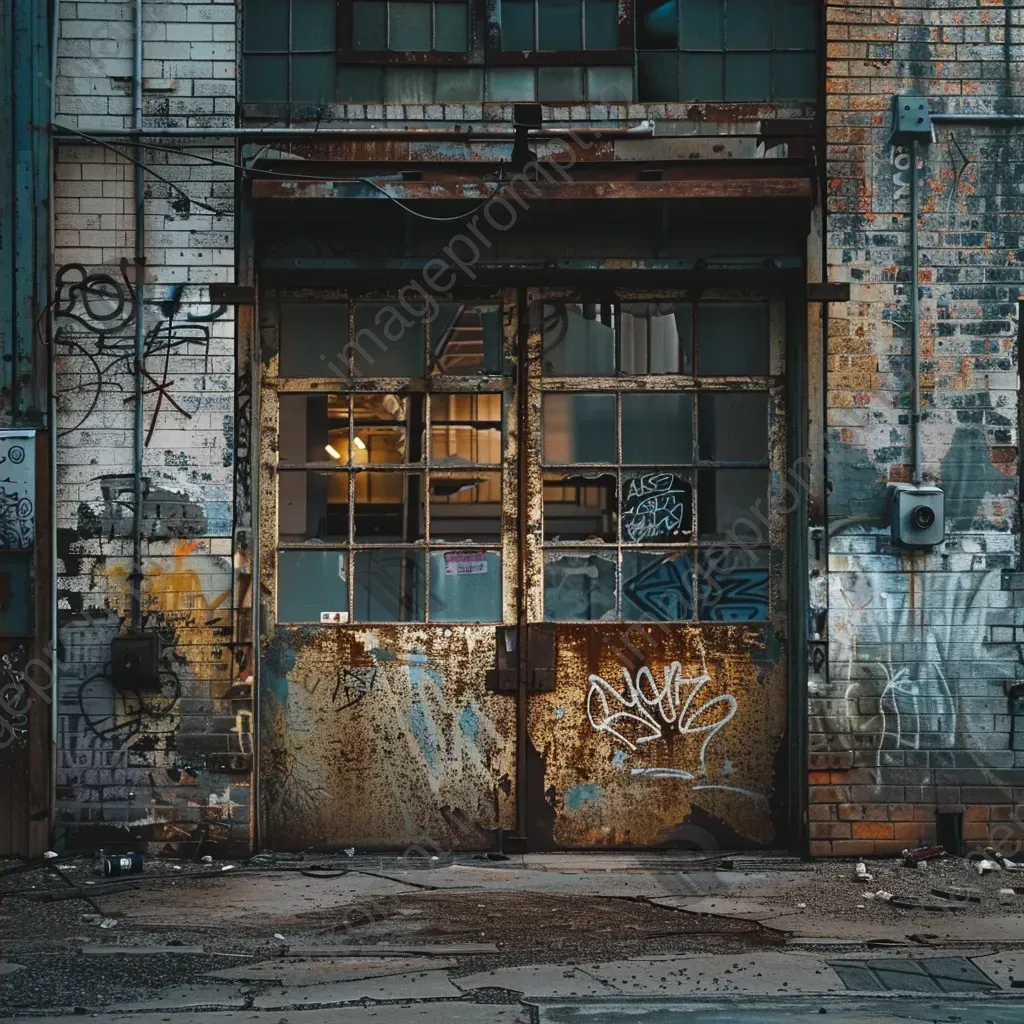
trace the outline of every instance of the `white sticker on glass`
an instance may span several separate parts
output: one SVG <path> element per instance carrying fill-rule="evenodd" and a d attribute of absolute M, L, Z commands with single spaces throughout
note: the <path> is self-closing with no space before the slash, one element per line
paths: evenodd
<path fill-rule="evenodd" d="M 484 574 L 488 572 L 486 552 L 446 552 L 444 556 L 445 576 L 475 574 Z"/>

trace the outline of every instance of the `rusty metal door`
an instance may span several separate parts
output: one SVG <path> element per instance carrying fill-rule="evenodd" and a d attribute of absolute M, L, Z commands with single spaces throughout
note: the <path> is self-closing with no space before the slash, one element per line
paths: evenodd
<path fill-rule="evenodd" d="M 429 852 L 490 847 L 514 824 L 516 705 L 486 688 L 498 626 L 517 622 L 516 600 L 519 443 L 517 433 L 517 305 L 513 293 L 437 301 L 425 295 L 266 290 L 259 296 L 262 351 L 260 533 L 262 627 L 259 692 L 260 846 L 275 849 L 336 846 L 414 848 Z"/>
<path fill-rule="evenodd" d="M 772 845 L 781 808 L 787 693 L 785 653 L 787 488 L 784 419 L 784 310 L 782 300 L 764 293 L 716 291 L 676 294 L 531 292 L 529 333 L 524 360 L 525 578 L 527 636 L 547 623 L 544 645 L 526 656 L 528 668 L 551 671 L 553 688 L 530 696 L 523 773 L 529 799 L 525 823 L 533 846 L 654 846 L 687 843 L 697 834 L 725 846 Z"/>

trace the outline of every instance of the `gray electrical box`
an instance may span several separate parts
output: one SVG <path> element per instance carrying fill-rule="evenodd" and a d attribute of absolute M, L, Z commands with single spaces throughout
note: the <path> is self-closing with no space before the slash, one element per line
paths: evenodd
<path fill-rule="evenodd" d="M 931 142 L 933 137 L 933 130 L 927 98 L 910 96 L 892 96 L 893 121 L 890 142 L 898 145 L 902 145 L 916 141 Z"/>
<path fill-rule="evenodd" d="M 930 548 L 942 543 L 945 537 L 944 506 L 944 496 L 941 488 L 929 485 L 894 484 L 891 488 L 891 537 L 893 544 L 908 548 Z"/>

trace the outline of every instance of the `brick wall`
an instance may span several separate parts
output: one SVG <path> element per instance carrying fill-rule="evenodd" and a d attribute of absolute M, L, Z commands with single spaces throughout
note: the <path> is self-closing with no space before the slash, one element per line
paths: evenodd
<path fill-rule="evenodd" d="M 238 646 L 234 495 L 236 402 L 233 310 L 211 305 L 208 285 L 234 279 L 234 149 L 180 146 L 177 152 L 147 149 L 145 308 L 144 611 L 146 627 L 159 630 L 164 644 L 159 694 L 116 692 L 109 679 L 109 640 L 129 623 L 133 484 L 134 170 L 124 145 L 103 146 L 59 146 L 55 169 L 56 295 L 54 347 L 57 361 L 58 420 L 57 553 L 59 625 L 58 834 L 70 847 L 149 844 L 154 849 L 248 846 L 251 736 L 251 674 Z M 154 126 L 221 126 L 235 124 L 235 5 L 219 0 L 144 4 L 145 122 Z M 131 125 L 133 4 L 62 3 L 57 88 L 57 122 L 84 132 Z"/>
<path fill-rule="evenodd" d="M 920 271 L 924 478 L 946 488 L 947 540 L 937 551 L 910 555 L 892 549 L 885 524 L 886 484 L 909 480 L 912 457 L 909 413 L 913 378 L 910 356 L 909 155 L 888 145 L 892 94 L 928 95 L 933 113 L 1024 113 L 1024 6 L 1014 0 L 831 0 L 827 5 L 827 254 L 830 279 L 851 282 L 851 302 L 830 307 L 827 352 L 829 518 L 828 675 L 812 682 L 810 697 L 810 835 L 813 854 L 879 855 L 935 840 L 936 812 L 962 810 L 968 847 L 1000 842 L 1010 854 L 1024 833 L 1015 819 L 1024 820 L 1024 721 L 1011 718 L 1007 690 L 1022 675 L 1016 645 L 1024 636 L 1019 584 L 1017 444 L 1017 300 L 1022 288 L 1024 128 L 942 125 L 921 166 Z"/>

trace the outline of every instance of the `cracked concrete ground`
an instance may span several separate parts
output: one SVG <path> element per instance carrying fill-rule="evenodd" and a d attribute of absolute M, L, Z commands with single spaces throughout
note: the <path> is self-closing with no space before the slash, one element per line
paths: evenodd
<path fill-rule="evenodd" d="M 466 855 L 432 863 L 382 856 L 261 859 L 232 867 L 151 862 L 129 890 L 107 889 L 85 860 L 0 874 L 0 1014 L 3 1020 L 220 1021 L 460 1024 L 574 1024 L 640 1020 L 652 1024 L 828 1019 L 845 1022 L 946 1020 L 1024 1023 L 1024 933 L 1014 872 L 979 876 L 970 863 L 950 858 L 921 871 L 874 861 L 871 885 L 854 880 L 852 863 L 747 857 L 724 861 L 696 855 L 555 854 L 519 856 L 498 863 Z"/>

